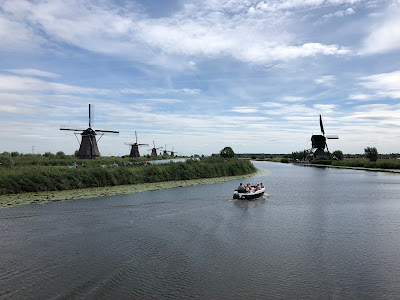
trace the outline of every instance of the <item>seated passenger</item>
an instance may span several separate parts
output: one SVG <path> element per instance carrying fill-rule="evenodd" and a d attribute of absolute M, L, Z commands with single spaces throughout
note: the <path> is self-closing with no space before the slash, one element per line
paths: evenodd
<path fill-rule="evenodd" d="M 239 193 L 245 193 L 246 191 L 246 189 L 244 188 L 242 183 L 240 183 L 240 184 L 237 190 L 238 190 Z"/>

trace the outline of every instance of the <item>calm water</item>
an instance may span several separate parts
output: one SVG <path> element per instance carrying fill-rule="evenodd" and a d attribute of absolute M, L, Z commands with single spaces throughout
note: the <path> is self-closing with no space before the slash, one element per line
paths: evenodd
<path fill-rule="evenodd" d="M 239 181 L 118 196 L 52 203 L 44 205 L 30 205 L 0 210 L 0 299 L 273 299 L 400 299 L 400 175 L 360 171 L 311 168 L 275 163 L 259 162 L 256 166 L 267 171 L 263 174 L 243 181 L 254 183 L 262 181 L 267 187 L 268 199 L 249 202 L 232 199 L 232 194 Z"/>

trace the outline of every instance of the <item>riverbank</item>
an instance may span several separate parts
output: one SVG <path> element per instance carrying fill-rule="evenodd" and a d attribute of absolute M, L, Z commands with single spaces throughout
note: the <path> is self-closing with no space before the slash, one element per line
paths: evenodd
<path fill-rule="evenodd" d="M 329 168 L 346 169 L 359 170 L 370 171 L 383 172 L 396 173 L 400 173 L 400 169 L 389 169 L 377 168 L 357 167 L 344 166 L 332 165 L 317 164 L 301 163 L 292 163 L 295 165 L 310 167 Z"/>
<path fill-rule="evenodd" d="M 123 194 L 127 194 L 152 191 L 156 190 L 199 185 L 207 184 L 211 184 L 250 177 L 258 174 L 262 174 L 264 171 L 258 170 L 250 174 L 244 175 L 197 179 L 149 183 L 145 183 L 137 184 L 106 187 L 86 188 L 70 190 L 58 191 L 34 192 L 17 194 L 0 195 L 0 208 L 8 208 L 20 205 L 33 204 L 43 204 L 51 202 L 70 200 L 74 200 L 109 196 Z"/>

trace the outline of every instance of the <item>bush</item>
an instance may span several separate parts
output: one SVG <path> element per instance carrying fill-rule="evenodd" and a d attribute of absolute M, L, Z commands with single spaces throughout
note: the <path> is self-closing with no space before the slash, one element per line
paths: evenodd
<path fill-rule="evenodd" d="M 333 152 L 332 155 L 332 156 L 337 158 L 337 160 L 343 160 L 343 152 L 339 150 L 337 150 Z"/>
<path fill-rule="evenodd" d="M 371 161 L 376 162 L 378 158 L 378 152 L 376 148 L 374 147 L 368 147 L 364 149 L 365 153 L 365 157 Z"/>
<path fill-rule="evenodd" d="M 10 168 L 14 166 L 15 164 L 14 160 L 9 156 L 5 155 L 0 155 L 0 160 L 1 166 L 8 168 Z"/>
<path fill-rule="evenodd" d="M 282 163 L 289 163 L 289 159 L 285 158 L 283 158 L 279 161 Z"/>

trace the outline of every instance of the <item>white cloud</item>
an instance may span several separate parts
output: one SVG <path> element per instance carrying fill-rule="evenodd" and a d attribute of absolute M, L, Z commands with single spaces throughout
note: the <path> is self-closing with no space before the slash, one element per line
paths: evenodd
<path fill-rule="evenodd" d="M 142 100 L 148 102 L 154 102 L 170 104 L 178 103 L 182 103 L 184 101 L 177 99 L 167 99 L 161 98 L 157 99 L 155 98 L 151 98 L 149 99 L 139 99 L 137 100 Z"/>
<path fill-rule="evenodd" d="M 284 96 L 286 97 L 282 97 L 281 100 L 285 102 L 300 102 L 305 101 L 308 99 L 304 97 L 288 96 Z"/>
<path fill-rule="evenodd" d="M 261 1 L 257 6 L 258 9 L 265 11 L 272 11 L 289 10 L 296 9 L 313 8 L 328 5 L 335 5 L 350 4 L 352 5 L 356 3 L 361 2 L 361 0 L 288 0 L 284 1 L 278 0 L 270 0 L 268 1 Z"/>
<path fill-rule="evenodd" d="M 360 80 L 362 81 L 360 84 L 365 87 L 369 89 L 389 91 L 396 91 L 400 90 L 400 84 L 399 86 L 400 78 L 400 71 L 393 71 L 395 72 L 387 73 L 383 73 L 369 76 L 361 77 Z"/>
<path fill-rule="evenodd" d="M 7 69 L 6 71 L 17 74 L 21 75 L 34 76 L 44 77 L 53 78 L 57 78 L 61 77 L 61 75 L 53 73 L 40 70 L 36 69 Z"/>
<path fill-rule="evenodd" d="M 238 107 L 234 107 L 230 110 L 233 112 L 242 113 L 255 113 L 260 111 L 259 109 L 252 107 L 244 107 L 240 106 Z"/>
<path fill-rule="evenodd" d="M 43 41 L 40 37 L 35 34 L 33 29 L 29 26 L 22 22 L 15 21 L 8 18 L 0 14 L 0 50 L 9 51 L 13 51 L 16 49 L 23 52 L 31 51 L 38 48 Z M 0 7 L 1 9 L 1 2 Z"/>
<path fill-rule="evenodd" d="M 356 100 L 370 100 L 374 98 L 373 95 L 366 94 L 360 93 L 356 94 L 351 94 L 349 97 L 349 99 Z"/>
<path fill-rule="evenodd" d="M 369 100 L 390 98 L 395 99 L 400 99 L 400 84 L 399 86 L 400 78 L 400 71 L 396 71 L 389 73 L 384 73 L 367 76 L 359 78 L 360 83 L 358 84 L 371 91 L 371 93 L 357 93 L 349 95 L 349 99 L 356 100 Z"/>
<path fill-rule="evenodd" d="M 355 10 L 354 9 L 350 7 L 345 10 L 341 10 L 334 13 L 327 14 L 322 17 L 326 20 L 327 20 L 334 17 L 342 17 L 355 14 Z"/>
<path fill-rule="evenodd" d="M 210 58 L 219 57 L 230 57 L 243 62 L 258 64 L 264 64 L 276 61 L 285 61 L 318 55 L 345 55 L 351 53 L 347 48 L 334 44 L 324 44 L 312 41 L 300 43 L 293 34 L 289 34 L 285 29 L 286 16 L 262 12 L 283 8 L 287 9 L 306 6 L 315 7 L 321 5 L 351 3 L 358 1 L 336 1 L 332 0 L 320 1 L 282 1 L 263 2 L 253 7 L 259 9 L 260 14 L 249 13 L 249 4 L 255 2 L 225 1 L 222 4 L 214 1 L 207 1 L 202 6 L 196 5 L 193 10 L 187 9 L 176 13 L 173 18 L 163 18 L 153 19 L 138 11 L 121 7 L 117 8 L 105 2 L 78 1 L 74 0 L 66 1 L 56 0 L 49 2 L 30 2 L 21 0 L 14 6 L 15 1 L 3 0 L 3 9 L 16 25 L 27 23 L 31 27 L 43 31 L 53 41 L 58 41 L 98 53 L 121 56 L 148 64 L 161 64 L 169 67 L 178 66 L 184 62 L 176 58 L 182 56 L 190 57 L 197 56 Z M 188 68 L 194 68 L 193 59 L 183 65 Z M 216 10 L 217 6 L 226 10 Z"/>
<path fill-rule="evenodd" d="M 122 89 L 121 91 L 122 93 L 133 94 L 139 94 L 137 95 L 144 94 L 162 94 L 179 93 L 192 94 L 197 94 L 201 92 L 201 90 L 197 89 L 191 89 L 187 88 L 179 89 L 171 89 L 159 88 L 156 88 L 152 89 Z"/>
<path fill-rule="evenodd" d="M 360 51 L 361 54 L 370 54 L 383 53 L 395 50 L 400 49 L 400 2 L 397 1 L 392 4 L 382 16 L 380 16 L 378 21 L 372 23 L 370 27 L 370 32 L 363 42 L 363 47 Z"/>
<path fill-rule="evenodd" d="M 59 83 L 50 82 L 30 77 L 24 77 L 8 75 L 0 75 L 0 92 L 7 92 L 11 91 L 15 92 L 40 91 L 47 91 L 61 93 L 84 94 L 105 94 L 111 91 L 104 89 L 100 89 L 85 87 L 76 86 Z"/>
<path fill-rule="evenodd" d="M 336 77 L 332 75 L 324 75 L 326 76 L 321 76 L 313 81 L 315 81 L 315 83 L 327 86 L 332 86 L 336 79 Z"/>

